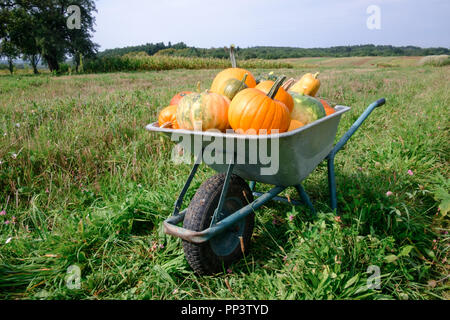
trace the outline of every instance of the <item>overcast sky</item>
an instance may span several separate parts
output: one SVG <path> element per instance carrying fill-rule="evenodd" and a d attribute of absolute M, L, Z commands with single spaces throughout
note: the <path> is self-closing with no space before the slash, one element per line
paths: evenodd
<path fill-rule="evenodd" d="M 411 45 L 423 47 L 450 47 L 450 0 L 301 0 L 120 0 L 98 0 L 97 5 L 95 42 L 101 45 L 100 50 L 119 47 L 144 44 L 150 42 L 184 42 L 189 46 L 193 46 L 206 48 L 227 46 L 233 44 L 243 47 L 260 46 L 324 47 L 361 44 L 388 44 L 398 46 Z M 380 8 L 380 29 L 368 29 L 367 20 L 372 15 L 367 13 L 367 8 L 374 4 Z"/>

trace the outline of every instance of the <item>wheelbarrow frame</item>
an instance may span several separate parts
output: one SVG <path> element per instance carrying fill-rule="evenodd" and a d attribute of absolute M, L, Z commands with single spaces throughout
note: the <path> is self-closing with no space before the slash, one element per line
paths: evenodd
<path fill-rule="evenodd" d="M 194 165 L 182 190 L 176 201 L 172 215 L 163 222 L 165 233 L 193 243 L 203 243 L 223 232 L 256 210 L 267 202 L 271 200 L 286 202 L 296 205 L 304 204 L 308 207 L 313 215 L 317 214 L 307 194 L 300 182 L 294 186 L 298 192 L 300 197 L 300 201 L 285 198 L 277 196 L 289 186 L 281 186 L 277 185 L 267 192 L 263 193 L 255 191 L 256 181 L 250 181 L 250 189 L 256 198 L 255 200 L 221 220 L 217 222 L 217 217 L 220 215 L 226 196 L 230 179 L 235 165 L 232 160 L 228 165 L 225 178 L 217 209 L 215 211 L 211 221 L 210 227 L 202 231 L 194 231 L 178 226 L 184 219 L 186 214 L 187 209 L 180 211 L 184 198 L 202 160 L 202 154 L 199 154 Z M 334 161 L 337 154 L 372 112 L 376 108 L 385 104 L 385 99 L 382 98 L 369 105 L 366 109 L 337 143 L 323 160 L 327 159 L 328 177 L 328 181 L 330 196 L 330 205 L 332 210 L 337 214 L 337 196 Z"/>

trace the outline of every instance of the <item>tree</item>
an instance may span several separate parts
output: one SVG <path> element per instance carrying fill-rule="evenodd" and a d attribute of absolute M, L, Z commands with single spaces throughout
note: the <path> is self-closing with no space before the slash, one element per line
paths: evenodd
<path fill-rule="evenodd" d="M 3 0 L 0 4 L 1 11 L 0 12 L 0 56 L 6 57 L 8 63 L 8 67 L 11 74 L 14 72 L 14 67 L 13 60 L 18 57 L 19 51 L 17 47 L 11 38 L 11 27 L 12 15 L 10 10 L 6 10 L 13 4 L 9 1 Z"/>
<path fill-rule="evenodd" d="M 17 6 L 10 11 L 10 20 L 8 26 L 9 36 L 17 49 L 22 53 L 24 59 L 29 61 L 33 68 L 33 73 L 38 74 L 37 65 L 39 62 L 41 49 L 38 42 L 38 37 L 39 25 L 35 17 L 29 14 L 25 8 Z"/>
<path fill-rule="evenodd" d="M 95 19 L 92 13 L 96 11 L 94 0 L 0 0 L 0 25 L 4 30 L 0 31 L 0 38 L 5 44 L 5 49 L 11 49 L 12 46 L 19 50 L 31 63 L 35 72 L 37 72 L 37 63 L 40 57 L 45 61 L 51 71 L 58 71 L 60 63 L 64 61 L 68 55 L 73 56 L 78 68 L 81 55 L 90 56 L 96 53 L 98 46 L 91 41 Z M 70 14 L 66 10 L 71 6 L 76 6 L 79 10 L 80 23 L 78 28 L 70 28 L 68 21 Z"/>
<path fill-rule="evenodd" d="M 11 74 L 15 73 L 14 72 L 14 68 L 13 59 L 17 58 L 19 54 L 19 50 L 17 48 L 11 40 L 7 38 L 3 38 L 1 43 L 0 44 L 0 55 L 6 57 L 8 61 L 8 67 Z"/>
<path fill-rule="evenodd" d="M 88 0 L 83 0 L 79 1 L 69 1 L 73 5 L 78 5 L 80 9 L 80 15 L 81 19 L 80 23 L 81 29 L 69 29 L 68 35 L 69 41 L 69 47 L 68 51 L 72 56 L 76 66 L 76 70 L 78 73 L 82 57 L 93 58 L 98 50 L 99 46 L 91 41 L 92 34 L 94 31 L 93 27 L 95 23 L 95 19 L 92 14 L 92 12 L 96 12 L 96 9 L 94 1 Z"/>

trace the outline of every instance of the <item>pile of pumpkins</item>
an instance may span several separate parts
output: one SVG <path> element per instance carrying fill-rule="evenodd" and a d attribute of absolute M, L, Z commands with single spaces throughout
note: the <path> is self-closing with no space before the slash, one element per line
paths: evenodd
<path fill-rule="evenodd" d="M 232 128 L 234 132 L 244 134 L 248 133 L 255 134 L 262 132 L 269 134 L 274 130 L 280 133 L 296 129 L 335 112 L 323 99 L 314 98 L 320 86 L 320 81 L 317 77 L 319 73 L 314 74 L 306 73 L 298 82 L 291 78 L 288 82 L 284 76 L 274 80 L 263 80 L 258 83 L 250 71 L 237 67 L 223 70 L 214 79 L 210 89 L 202 92 L 192 92 L 186 91 L 176 94 L 171 100 L 169 106 L 161 110 L 158 117 L 159 126 L 174 129 L 199 130 L 204 131 L 212 129 L 223 131 Z"/>

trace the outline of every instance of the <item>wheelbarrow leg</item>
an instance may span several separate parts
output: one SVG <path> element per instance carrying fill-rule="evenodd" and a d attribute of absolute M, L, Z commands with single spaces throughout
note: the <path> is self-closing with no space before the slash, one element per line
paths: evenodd
<path fill-rule="evenodd" d="M 301 184 L 295 186 L 295 187 L 299 194 L 301 199 L 301 201 L 284 197 L 282 197 L 276 196 L 271 199 L 274 201 L 283 202 L 288 203 L 295 206 L 302 205 L 302 204 L 307 206 L 315 216 L 316 212 L 315 209 L 307 194 Z M 262 192 L 256 192 L 255 189 L 256 182 L 254 181 L 250 181 L 249 185 L 250 189 L 255 197 L 259 197 L 263 195 L 265 194 Z"/>
<path fill-rule="evenodd" d="M 297 190 L 303 203 L 309 208 L 314 216 L 316 215 L 316 211 L 309 197 L 300 183 L 294 187 L 297 189 Z"/>
<path fill-rule="evenodd" d="M 382 98 L 369 105 L 366 109 L 350 128 L 343 136 L 334 147 L 331 151 L 327 157 L 328 163 L 328 178 L 330 197 L 330 201 L 331 209 L 337 214 L 337 197 L 335 176 L 334 163 L 335 156 L 343 147 L 352 136 L 369 116 L 374 109 L 381 106 L 385 104 L 386 100 Z"/>
<path fill-rule="evenodd" d="M 218 206 L 215 211 L 211 220 L 210 227 L 211 227 L 215 224 L 216 224 L 219 218 L 222 213 L 222 210 L 228 190 L 229 183 L 232 173 L 234 166 L 233 162 L 230 162 L 230 163 L 227 170 L 225 179 L 220 197 Z"/>
<path fill-rule="evenodd" d="M 334 154 L 332 157 L 331 153 L 327 158 L 328 172 L 328 179 L 330 198 L 330 205 L 332 210 L 336 213 L 337 213 L 337 202 L 336 183 L 335 179 L 334 160 Z"/>
<path fill-rule="evenodd" d="M 193 179 L 202 160 L 202 156 L 201 158 L 202 153 L 200 153 L 196 160 L 188 178 L 180 194 L 175 203 L 174 210 L 171 216 L 175 216 L 179 214 L 179 211 L 182 205 L 184 197 Z"/>

